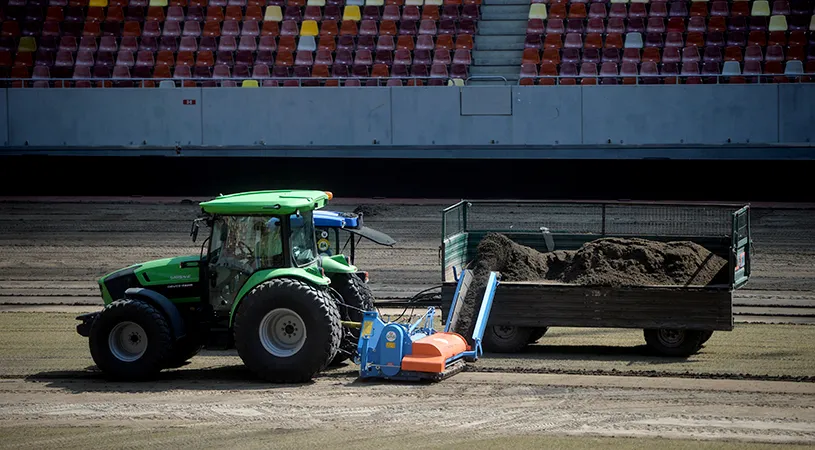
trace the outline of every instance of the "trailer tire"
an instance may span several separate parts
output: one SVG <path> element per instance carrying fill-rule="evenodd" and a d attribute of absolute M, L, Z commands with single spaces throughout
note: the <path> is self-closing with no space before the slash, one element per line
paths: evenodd
<path fill-rule="evenodd" d="M 705 344 L 711 337 L 714 331 L 712 330 L 706 330 L 702 332 L 702 338 L 700 344 L 701 345 Z"/>
<path fill-rule="evenodd" d="M 536 343 L 539 340 L 547 333 L 548 329 L 548 327 L 534 327 L 536 328 L 532 328 L 532 333 L 531 331 L 529 343 L 532 344 Z"/>
<path fill-rule="evenodd" d="M 333 287 L 341 297 L 342 302 L 339 306 L 340 318 L 346 321 L 359 322 L 363 320 L 364 311 L 374 311 L 374 297 L 369 285 L 362 280 L 357 274 L 349 274 L 340 273 L 329 275 Z M 330 363 L 330 366 L 336 365 L 346 360 L 356 351 L 361 330 L 353 328 L 344 328 L 340 350 Z"/>
<path fill-rule="evenodd" d="M 299 279 L 289 278 L 276 278 L 262 283 L 250 291 L 240 303 L 234 319 L 234 342 L 239 355 L 247 367 L 257 376 L 268 381 L 278 383 L 297 383 L 309 381 L 333 359 L 339 347 L 342 334 L 342 329 L 337 305 L 326 289 L 321 289 Z"/>
<path fill-rule="evenodd" d="M 523 327 L 504 325 L 506 326 L 487 326 L 484 332 L 482 343 L 483 348 L 485 352 L 498 353 L 516 353 L 529 345 L 534 329 L 530 327 Z"/>
<path fill-rule="evenodd" d="M 648 346 L 653 350 L 665 356 L 678 356 L 680 357 L 689 356 L 697 352 L 700 348 L 704 332 L 699 330 L 665 329 L 644 329 L 644 337 Z"/>

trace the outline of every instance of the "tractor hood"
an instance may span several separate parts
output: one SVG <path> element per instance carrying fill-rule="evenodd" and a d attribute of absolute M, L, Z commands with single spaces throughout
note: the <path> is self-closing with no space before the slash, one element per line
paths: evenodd
<path fill-rule="evenodd" d="M 132 265 L 108 274 L 98 280 L 105 304 L 112 302 L 123 297 L 125 290 L 132 287 L 142 287 L 151 289 L 170 297 L 192 298 L 198 295 L 199 272 L 200 258 L 197 254 L 178 257 L 158 259 Z"/>

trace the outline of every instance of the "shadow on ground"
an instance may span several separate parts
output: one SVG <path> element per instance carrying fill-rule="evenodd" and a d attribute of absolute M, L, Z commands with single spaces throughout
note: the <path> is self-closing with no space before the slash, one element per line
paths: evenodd
<path fill-rule="evenodd" d="M 687 357 L 669 357 L 660 355 L 656 353 L 646 345 L 628 346 L 582 345 L 529 345 L 520 352 L 508 354 L 502 353 L 484 353 L 485 358 L 499 358 L 507 360 L 521 360 L 578 361 L 611 361 L 635 363 L 660 364 L 685 364 L 698 362 Z"/>
<path fill-rule="evenodd" d="M 262 390 L 313 385 L 316 379 L 324 378 L 335 379 L 339 382 L 350 383 L 356 375 L 356 366 L 347 364 L 331 368 L 326 372 L 318 375 L 313 381 L 304 383 L 273 383 L 262 380 L 257 377 L 243 365 L 232 365 L 206 368 L 186 369 L 182 367 L 163 371 L 154 379 L 142 381 L 119 381 L 107 379 L 95 366 L 89 366 L 85 370 L 63 371 L 47 371 L 27 376 L 24 380 L 44 383 L 49 387 L 63 388 L 74 393 L 101 392 L 121 393 L 130 392 L 158 392 L 174 390 L 208 390 L 253 389 Z"/>

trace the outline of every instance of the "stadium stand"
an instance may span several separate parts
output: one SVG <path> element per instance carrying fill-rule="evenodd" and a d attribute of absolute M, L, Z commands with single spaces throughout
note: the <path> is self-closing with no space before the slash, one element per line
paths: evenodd
<path fill-rule="evenodd" d="M 520 71 L 522 85 L 579 84 L 583 85 L 612 84 L 738 83 L 812 81 L 810 74 L 815 73 L 815 2 L 804 0 L 650 0 L 570 1 L 532 0 L 529 10 L 526 37 Z"/>
<path fill-rule="evenodd" d="M 482 7 L 481 0 L 0 0 L 0 75 L 10 87 L 255 86 L 350 86 L 459 85 L 471 75 Z M 533 0 L 529 6 L 519 74 L 521 85 L 591 84 L 735 83 L 812 81 L 815 70 L 815 2 L 807 0 Z"/>
<path fill-rule="evenodd" d="M 12 79 L 11 87 L 125 87 L 173 85 L 175 79 L 188 86 L 275 86 L 364 85 L 460 85 L 467 76 L 479 14 L 480 0 L 50 0 L 4 0 L 0 13 L 0 78 Z"/>

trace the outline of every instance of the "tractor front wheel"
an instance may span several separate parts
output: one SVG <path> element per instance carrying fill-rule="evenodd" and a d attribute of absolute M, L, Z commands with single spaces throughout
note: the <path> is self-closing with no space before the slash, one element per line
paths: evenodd
<path fill-rule="evenodd" d="M 167 320 L 161 312 L 149 304 L 140 300 L 122 299 L 109 304 L 98 316 L 91 327 L 89 338 L 89 345 L 92 358 L 100 370 L 113 379 L 128 380 L 139 380 L 151 378 L 163 369 L 171 354 L 173 345 L 170 328 Z"/>
<path fill-rule="evenodd" d="M 365 311 L 374 311 L 374 296 L 368 284 L 355 274 L 331 274 L 331 278 L 333 287 L 342 298 L 342 303 L 339 307 L 342 320 L 357 322 L 361 322 Z M 355 328 L 343 329 L 343 337 L 340 350 L 329 365 L 335 365 L 349 358 L 356 351 L 359 340 L 360 330 Z"/>
<path fill-rule="evenodd" d="M 249 369 L 263 379 L 273 382 L 305 382 L 310 380 L 332 360 L 338 351 L 342 334 L 339 312 L 335 303 L 326 290 L 319 289 L 301 280 L 288 278 L 279 278 L 262 283 L 250 291 L 241 302 L 234 321 L 234 341 L 239 355 Z"/>

